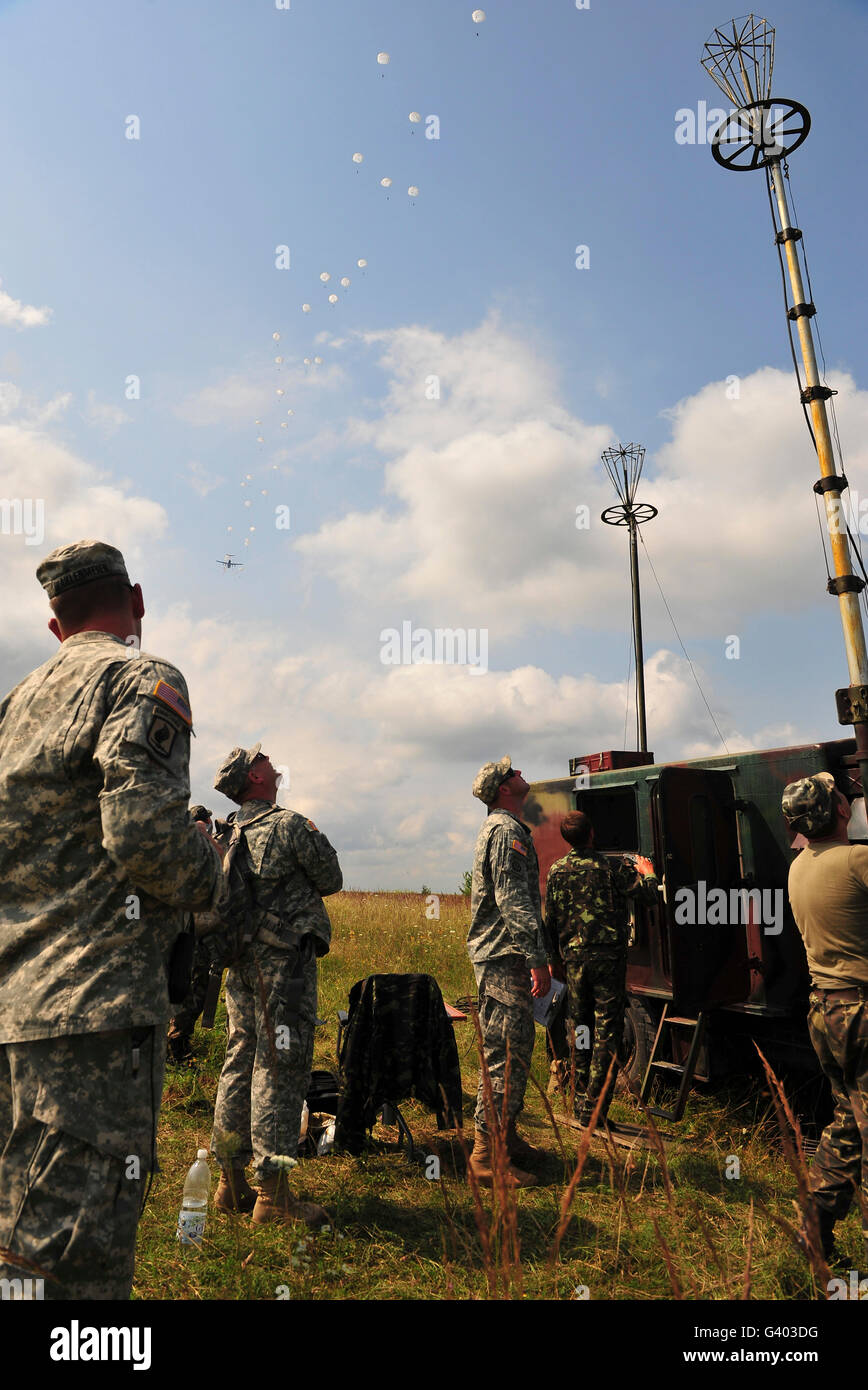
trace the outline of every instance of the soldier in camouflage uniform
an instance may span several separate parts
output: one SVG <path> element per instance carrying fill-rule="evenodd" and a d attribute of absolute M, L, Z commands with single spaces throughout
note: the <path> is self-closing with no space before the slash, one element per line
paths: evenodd
<path fill-rule="evenodd" d="M 605 1121 L 614 1087 L 617 1062 L 606 1088 L 606 1078 L 622 1037 L 626 1000 L 626 969 L 629 928 L 627 910 L 627 898 L 641 892 L 649 898 L 656 893 L 656 882 L 649 860 L 638 860 L 646 877 L 641 879 L 635 862 L 595 853 L 593 828 L 587 815 L 579 811 L 568 814 L 561 824 L 561 835 L 573 849 L 550 867 L 546 887 L 545 929 L 551 951 L 558 951 L 565 965 L 568 1012 L 576 1028 L 575 1115 L 586 1126 L 605 1087 L 598 1120 Z"/>
<path fill-rule="evenodd" d="M 198 937 L 195 942 L 189 990 L 170 1021 L 168 1033 L 169 1059 L 177 1063 L 193 1064 L 192 1040 L 196 1023 L 202 1013 L 206 997 L 212 959 L 207 937 Z M 191 821 L 201 823 L 210 834 L 212 827 L 212 816 L 210 810 L 203 805 L 197 804 L 189 808 Z"/>
<path fill-rule="evenodd" d="M 516 1117 L 522 1109 L 535 1040 L 532 998 L 546 996 L 551 984 L 548 959 L 542 936 L 538 862 L 530 831 L 518 815 L 530 787 L 507 757 L 484 765 L 473 782 L 473 793 L 488 806 L 488 816 L 478 835 L 472 876 L 471 903 L 472 918 L 467 944 L 479 991 L 479 1017 L 483 1038 L 484 1056 L 494 1098 L 494 1114 L 487 1113 L 482 1074 L 479 1080 L 475 1118 L 475 1145 L 468 1164 L 480 1183 L 492 1185 L 491 1127 L 501 1124 L 505 1108 L 509 1174 L 513 1185 L 531 1186 L 537 1179 L 517 1166 L 518 1162 L 534 1163 L 545 1155 L 522 1140 L 516 1132 Z M 507 1057 L 509 1069 L 509 1092 L 506 1096 Z"/>
<path fill-rule="evenodd" d="M 321 898 L 341 890 L 342 875 L 335 850 L 315 824 L 299 813 L 275 806 L 280 775 L 256 744 L 252 749 L 234 748 L 216 775 L 215 788 L 237 803 L 236 823 L 252 822 L 242 841 L 255 897 L 254 924 L 257 936 L 239 963 L 226 973 L 226 997 L 229 1033 L 226 1058 L 219 1082 L 211 1146 L 223 1169 L 215 1200 L 222 1210 L 253 1210 L 253 1222 L 300 1219 L 315 1227 L 329 1220 L 323 1208 L 299 1201 L 289 1192 L 281 1159 L 293 1160 L 297 1154 L 303 1103 L 310 1083 L 317 1001 L 317 958 L 328 953 L 332 926 Z M 243 1171 L 252 1158 L 259 1189 L 257 1197 L 248 1185 Z"/>
<path fill-rule="evenodd" d="M 220 853 L 188 820 L 190 712 L 184 679 L 175 666 L 139 651 L 143 605 L 140 586 L 130 586 L 121 552 L 99 541 L 82 541 L 53 551 L 36 570 L 55 613 L 48 626 L 62 644 L 54 656 L 21 682 L 0 705 L 0 1183 L 0 1278 L 44 1276 L 46 1299 L 128 1299 L 131 1290 L 137 1225 L 148 1175 L 152 1171 L 165 1056 L 163 1040 L 169 1013 L 166 961 L 186 911 L 214 906 L 223 890 Z"/>
<path fill-rule="evenodd" d="M 782 810 L 792 833 L 808 841 L 789 868 L 788 890 L 794 918 L 804 941 L 812 983 L 808 1023 L 814 1049 L 831 1086 L 836 1111 L 824 1131 L 808 1172 L 825 1259 L 835 1258 L 834 1225 L 847 1214 L 854 1197 L 860 1190 L 865 1267 L 868 1271 L 868 847 L 848 841 L 850 806 L 829 773 L 819 773 L 788 785 L 782 796 Z M 810 1236 L 803 1229 L 799 1244 L 805 1250 Z"/>

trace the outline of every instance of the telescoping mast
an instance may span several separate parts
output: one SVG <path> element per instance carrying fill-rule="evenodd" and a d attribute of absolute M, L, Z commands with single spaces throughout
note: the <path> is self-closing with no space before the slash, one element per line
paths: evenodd
<path fill-rule="evenodd" d="M 837 472 L 826 403 L 835 392 L 820 380 L 811 322 L 817 311 L 804 289 L 802 231 L 793 225 L 787 193 L 788 156 L 805 141 L 812 125 L 809 112 L 799 101 L 771 96 L 775 31 L 766 19 L 751 14 L 733 20 L 715 30 L 703 48 L 702 66 L 736 107 L 713 133 L 711 148 L 714 159 L 725 168 L 735 171 L 765 170 L 776 243 L 785 260 L 792 302 L 787 307 L 787 318 L 797 326 L 805 383 L 799 376 L 800 396 L 818 456 L 820 476 L 813 488 L 823 498 L 834 570 L 826 588 L 838 597 L 849 673 L 850 686 L 836 691 L 838 722 L 853 726 L 863 794 L 868 793 L 868 659 L 859 598 L 866 581 L 852 571 L 849 527 L 845 523 L 840 493 L 848 487 L 846 476 Z"/>

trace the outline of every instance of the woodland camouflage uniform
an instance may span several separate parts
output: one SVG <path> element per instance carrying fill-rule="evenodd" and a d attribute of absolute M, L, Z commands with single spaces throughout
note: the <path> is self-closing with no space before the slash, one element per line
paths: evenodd
<path fill-rule="evenodd" d="M 317 957 L 328 953 L 331 934 L 330 920 L 321 898 L 342 888 L 342 875 L 335 850 L 314 823 L 295 811 L 277 808 L 259 799 L 241 804 L 235 818 L 242 823 L 264 816 L 244 834 L 243 842 L 255 897 L 254 926 L 259 935 L 238 964 L 226 973 L 226 997 L 229 1032 L 226 1057 L 219 1081 L 211 1146 L 222 1166 L 245 1167 L 252 1157 L 257 1178 L 262 1180 L 281 1171 L 274 1159 L 297 1154 L 302 1108 L 310 1081 L 317 1002 Z M 218 789 L 232 795 L 218 776 Z"/>
<path fill-rule="evenodd" d="M 629 929 L 626 899 L 643 888 L 635 867 L 624 859 L 607 857 L 585 849 L 575 849 L 552 865 L 547 878 L 545 928 L 551 952 L 560 952 L 565 968 L 568 1012 L 576 1028 L 575 1113 L 582 1123 L 589 1122 L 622 1036 L 626 1003 L 626 966 Z M 600 1120 L 606 1117 L 614 1085 L 614 1073 L 600 1112 Z M 581 1046 L 580 1029 L 586 1029 L 590 1046 Z M 648 893 L 656 891 L 656 880 L 648 878 Z"/>
<path fill-rule="evenodd" d="M 102 632 L 87 631 L 66 638 L 52 658 L 25 679 L 0 705 L 0 1244 L 12 1253 L 0 1265 L 0 1279 L 45 1275 L 45 1298 L 126 1299 L 131 1292 L 137 1222 L 153 1155 L 165 1056 L 163 1040 L 169 1012 L 165 961 L 187 911 L 213 906 L 223 889 L 219 855 L 188 819 L 190 715 L 184 678 L 174 667 Z M 37 572 L 48 591 L 52 576 L 126 574 L 120 553 L 99 543 L 83 542 L 49 555 Z"/>

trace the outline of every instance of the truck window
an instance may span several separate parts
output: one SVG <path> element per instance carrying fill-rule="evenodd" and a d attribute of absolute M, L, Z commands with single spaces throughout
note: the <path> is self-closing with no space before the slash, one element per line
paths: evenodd
<path fill-rule="evenodd" d="M 637 797 L 635 787 L 606 789 L 580 791 L 575 794 L 576 808 L 586 813 L 591 818 L 595 834 L 595 848 L 600 851 L 639 852 Z"/>

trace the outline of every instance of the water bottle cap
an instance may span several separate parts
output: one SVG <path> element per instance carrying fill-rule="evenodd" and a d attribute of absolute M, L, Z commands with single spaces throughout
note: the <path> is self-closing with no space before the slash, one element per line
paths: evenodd
<path fill-rule="evenodd" d="M 207 1160 L 209 1157 L 209 1150 L 201 1148 L 197 1152 L 197 1160 Z"/>

